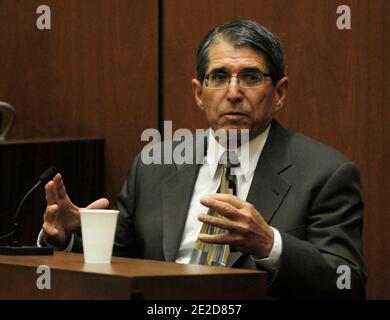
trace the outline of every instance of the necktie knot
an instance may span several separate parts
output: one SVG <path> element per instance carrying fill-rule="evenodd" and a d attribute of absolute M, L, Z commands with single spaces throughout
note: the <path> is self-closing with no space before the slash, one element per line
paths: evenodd
<path fill-rule="evenodd" d="M 218 190 L 219 193 L 225 193 L 237 195 L 237 181 L 235 171 L 240 165 L 237 155 L 234 151 L 226 150 L 222 155 L 219 162 L 223 167 L 222 176 L 220 186 Z"/>

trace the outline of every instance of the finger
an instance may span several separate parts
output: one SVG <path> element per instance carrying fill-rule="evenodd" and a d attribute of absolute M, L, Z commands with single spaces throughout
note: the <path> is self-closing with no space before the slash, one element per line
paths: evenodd
<path fill-rule="evenodd" d="M 206 224 L 208 224 L 217 227 L 221 229 L 229 230 L 229 232 L 242 233 L 242 234 L 246 233 L 246 229 L 240 224 L 229 219 L 212 216 L 203 214 L 198 215 L 198 220 Z"/>
<path fill-rule="evenodd" d="M 230 245 L 234 244 L 239 241 L 240 241 L 241 238 L 237 236 L 231 234 L 227 232 L 221 234 L 215 235 L 203 234 L 205 233 L 199 234 L 198 239 L 202 241 L 203 242 L 213 244 L 230 244 Z"/>
<path fill-rule="evenodd" d="M 102 198 L 93 202 L 86 207 L 89 209 L 104 209 L 108 207 L 109 206 L 109 202 L 108 199 L 104 198 Z"/>
<path fill-rule="evenodd" d="M 48 205 L 52 205 L 57 203 L 57 198 L 56 193 L 54 189 L 54 183 L 52 180 L 45 185 L 45 197 Z"/>
<path fill-rule="evenodd" d="M 216 211 L 222 215 L 228 218 L 236 218 L 240 216 L 240 213 L 238 209 L 230 204 L 224 201 L 217 200 L 214 198 L 210 196 L 206 196 L 201 198 L 201 204 L 207 207 Z"/>
<path fill-rule="evenodd" d="M 65 242 L 65 241 L 61 235 L 61 234 L 60 230 L 53 225 L 48 225 L 50 226 L 43 226 L 42 231 L 43 229 L 43 241 L 53 246 L 62 250 L 64 249 L 63 245 L 60 244 Z"/>
<path fill-rule="evenodd" d="M 58 200 L 62 200 L 66 198 L 67 196 L 65 185 L 64 185 L 62 177 L 60 174 L 57 174 L 53 179 L 54 184 L 55 188 L 55 191 L 57 195 Z"/>
<path fill-rule="evenodd" d="M 56 204 L 52 204 L 54 205 L 48 205 L 46 209 L 46 211 L 43 218 L 44 218 L 44 223 L 52 224 L 55 219 L 58 211 L 58 205 Z"/>
<path fill-rule="evenodd" d="M 50 205 L 48 206 L 44 215 L 44 222 L 42 228 L 45 233 L 50 236 L 55 236 L 58 232 L 54 222 L 56 218 L 58 211 L 58 207 L 55 203 L 54 205 Z"/>
<path fill-rule="evenodd" d="M 210 194 L 201 198 L 201 199 L 209 197 L 213 199 L 228 203 L 234 207 L 238 209 L 241 209 L 245 207 L 247 203 L 236 196 L 229 194 L 217 193 L 213 193 L 215 194 Z"/>
<path fill-rule="evenodd" d="M 44 237 L 46 240 L 51 237 L 55 237 L 57 236 L 59 232 L 58 230 L 54 224 L 50 224 L 44 223 L 42 227 L 42 229 L 44 233 Z"/>

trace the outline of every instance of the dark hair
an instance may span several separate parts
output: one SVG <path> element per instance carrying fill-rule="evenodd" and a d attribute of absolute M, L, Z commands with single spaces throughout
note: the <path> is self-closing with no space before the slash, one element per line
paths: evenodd
<path fill-rule="evenodd" d="M 227 41 L 235 47 L 248 47 L 264 55 L 272 78 L 273 84 L 277 83 L 285 74 L 284 67 L 283 49 L 279 40 L 271 31 L 255 22 L 247 20 L 239 20 L 237 21 L 229 22 L 210 31 L 202 40 L 198 48 L 196 60 L 197 64 L 197 77 L 199 81 L 203 81 L 208 67 L 209 59 L 208 55 L 210 46 L 215 43 L 219 38 Z"/>

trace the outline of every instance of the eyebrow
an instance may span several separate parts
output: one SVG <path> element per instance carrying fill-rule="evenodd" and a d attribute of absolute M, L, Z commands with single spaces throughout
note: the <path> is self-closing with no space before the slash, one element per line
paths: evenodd
<path fill-rule="evenodd" d="M 259 68 L 255 67 L 246 67 L 246 68 L 241 69 L 239 73 L 258 73 L 258 72 L 263 73 L 267 73 L 262 71 Z M 219 68 L 212 69 L 209 73 L 209 74 L 214 73 L 229 73 L 229 71 L 224 67 L 217 67 Z"/>
<path fill-rule="evenodd" d="M 256 73 L 260 72 L 261 73 L 265 73 L 258 68 L 256 67 L 246 67 L 248 68 L 244 68 L 239 72 L 242 73 Z"/>
<path fill-rule="evenodd" d="M 217 67 L 219 68 L 212 69 L 209 73 L 209 74 L 214 73 L 229 73 L 227 69 L 224 67 Z"/>

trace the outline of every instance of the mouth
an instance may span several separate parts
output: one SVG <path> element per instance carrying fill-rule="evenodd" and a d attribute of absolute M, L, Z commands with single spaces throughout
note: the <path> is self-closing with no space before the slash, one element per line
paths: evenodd
<path fill-rule="evenodd" d="M 233 110 L 229 110 L 231 111 L 226 112 L 221 115 L 221 117 L 223 117 L 229 120 L 240 120 L 242 118 L 250 116 L 246 113 L 239 111 Z"/>

